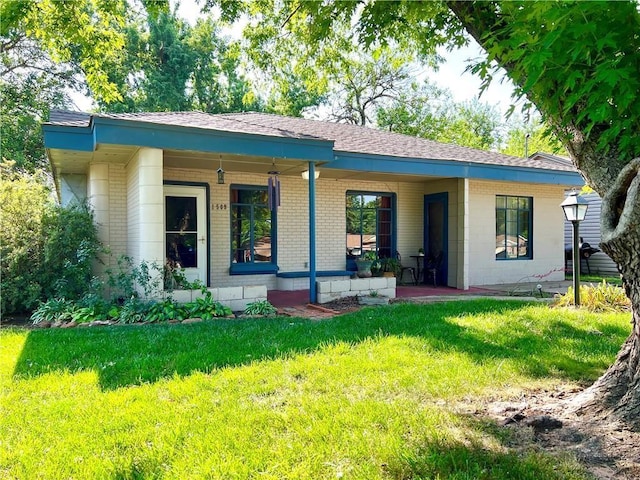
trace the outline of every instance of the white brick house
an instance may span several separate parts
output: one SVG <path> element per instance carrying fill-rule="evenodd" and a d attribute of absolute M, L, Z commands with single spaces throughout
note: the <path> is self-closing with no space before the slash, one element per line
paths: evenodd
<path fill-rule="evenodd" d="M 190 275 L 214 287 L 264 286 L 268 289 L 305 288 L 324 278 L 347 278 L 357 256 L 367 249 L 375 249 L 382 257 L 400 254 L 404 265 L 415 265 L 419 247 L 428 255 L 441 253 L 444 259 L 437 273 L 438 283 L 463 290 L 475 285 L 515 282 L 529 276 L 548 274 L 546 280 L 564 279 L 563 215 L 560 207 L 565 187 L 582 183 L 573 167 L 542 159 L 524 159 L 355 126 L 255 113 L 212 115 L 196 112 L 121 114 L 91 114 L 55 111 L 42 130 L 61 202 L 87 198 L 93 206 L 102 241 L 111 248 L 113 260 L 123 253 L 138 261 L 178 261 Z M 279 181 L 279 205 L 269 205 L 268 183 Z M 223 170 L 224 183 L 219 182 L 217 170 Z M 309 295 L 316 301 L 316 288 Z"/>

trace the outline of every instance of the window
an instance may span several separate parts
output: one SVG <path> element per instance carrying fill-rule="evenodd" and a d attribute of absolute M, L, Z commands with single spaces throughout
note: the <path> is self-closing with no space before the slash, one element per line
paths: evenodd
<path fill-rule="evenodd" d="M 346 234 L 347 258 L 347 269 L 355 269 L 354 260 L 362 254 L 368 251 L 375 251 L 380 258 L 394 257 L 395 247 L 395 236 L 394 232 L 395 220 L 395 199 L 393 194 L 381 194 L 358 192 L 346 192 L 346 218 L 347 230 Z"/>
<path fill-rule="evenodd" d="M 267 187 L 255 186 L 231 186 L 231 195 L 231 263 L 230 274 L 274 273 L 277 269 L 275 240 L 276 236 L 276 212 L 269 209 Z"/>
<path fill-rule="evenodd" d="M 532 210 L 533 199 L 531 197 L 505 196 L 498 195 L 496 198 L 496 249 L 495 251 L 496 259 L 501 260 L 533 259 L 532 244 L 532 233 L 533 229 Z"/>

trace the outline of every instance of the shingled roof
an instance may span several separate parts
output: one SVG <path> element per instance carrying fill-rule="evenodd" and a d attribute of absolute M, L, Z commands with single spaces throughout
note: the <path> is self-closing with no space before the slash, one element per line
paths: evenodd
<path fill-rule="evenodd" d="M 520 158 L 493 152 L 437 142 L 421 138 L 354 125 L 259 113 L 211 114 L 200 112 L 156 112 L 152 113 L 90 114 L 75 112 L 52 111 L 49 123 L 53 125 L 78 126 L 89 127 L 92 117 L 105 118 L 191 128 L 279 137 L 333 141 L 336 154 L 340 152 L 416 159 L 461 161 L 482 164 L 532 168 L 569 172 L 576 172 L 573 165 L 552 161 L 543 157 L 529 158 Z"/>

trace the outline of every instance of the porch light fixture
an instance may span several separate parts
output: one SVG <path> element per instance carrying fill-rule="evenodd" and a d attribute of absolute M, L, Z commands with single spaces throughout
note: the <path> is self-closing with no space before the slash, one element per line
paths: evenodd
<path fill-rule="evenodd" d="M 225 173 L 222 167 L 222 163 L 221 156 L 220 157 L 220 165 L 216 172 L 217 174 L 217 183 L 219 184 L 223 184 L 225 183 L 224 176 Z"/>
<path fill-rule="evenodd" d="M 564 201 L 560 204 L 568 221 L 572 222 L 573 228 L 573 246 L 572 251 L 573 273 L 574 304 L 577 308 L 580 304 L 580 263 L 579 240 L 579 223 L 585 219 L 588 207 L 588 202 L 579 196 L 575 191 L 570 193 Z"/>
<path fill-rule="evenodd" d="M 309 179 L 309 172 L 308 170 L 304 170 L 301 174 L 301 175 L 303 179 L 308 181 Z M 314 179 L 318 179 L 320 175 L 320 172 L 317 170 L 315 170 L 314 175 Z"/>

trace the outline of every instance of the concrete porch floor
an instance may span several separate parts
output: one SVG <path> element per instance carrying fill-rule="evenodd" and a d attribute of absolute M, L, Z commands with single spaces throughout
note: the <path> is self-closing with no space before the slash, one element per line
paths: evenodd
<path fill-rule="evenodd" d="M 537 285 L 541 284 L 543 292 L 555 294 L 556 293 L 565 294 L 572 281 L 559 281 L 555 282 L 522 282 L 511 284 L 473 286 L 466 290 L 460 290 L 450 287 L 439 286 L 435 287 L 428 285 L 400 285 L 396 287 L 396 298 L 411 298 L 450 297 L 489 296 L 515 296 L 522 297 L 528 294 L 534 296 L 538 292 Z M 304 290 L 288 291 L 270 290 L 266 293 L 268 301 L 277 308 L 284 308 L 305 305 L 309 303 L 309 289 Z"/>

